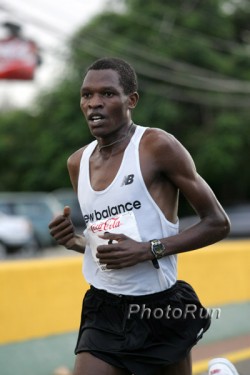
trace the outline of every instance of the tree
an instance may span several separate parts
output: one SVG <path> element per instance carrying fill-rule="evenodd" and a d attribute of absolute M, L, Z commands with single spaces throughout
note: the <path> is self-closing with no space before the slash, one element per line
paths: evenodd
<path fill-rule="evenodd" d="M 250 178 L 248 167 L 250 134 L 249 126 L 250 64 L 248 50 L 249 6 L 247 1 L 199 0 L 172 1 L 168 0 L 124 0 L 123 10 L 116 11 L 112 10 L 96 17 L 86 26 L 80 29 L 73 35 L 69 45 L 70 55 L 67 61 L 67 69 L 65 76 L 53 90 L 39 98 L 37 116 L 30 118 L 31 132 L 35 139 L 37 177 L 32 171 L 26 173 L 26 182 L 18 188 L 23 189 L 27 188 L 49 190 L 69 183 L 65 162 L 69 154 L 92 139 L 85 125 L 79 109 L 79 91 L 84 71 L 94 59 L 105 56 L 117 56 L 125 59 L 133 65 L 138 73 L 140 101 L 139 108 L 134 111 L 134 121 L 149 126 L 160 127 L 175 135 L 193 155 L 199 171 L 209 183 L 222 202 L 250 199 Z M 22 133 L 24 117 L 14 116 L 16 124 L 20 124 L 20 133 Z M 12 155 L 10 163 L 16 169 L 20 168 Z M 6 181 L 3 186 L 9 188 L 14 185 L 14 178 L 11 183 Z"/>
<path fill-rule="evenodd" d="M 248 159 L 249 136 L 250 132 L 246 124 L 249 120 L 249 98 L 250 90 L 249 79 L 250 65 L 248 53 L 248 46 L 239 35 L 246 35 L 250 9 L 245 4 L 244 11 L 236 7 L 229 13 L 227 7 L 229 3 L 221 0 L 195 1 L 159 1 L 127 0 L 124 12 L 119 14 L 107 13 L 96 18 L 88 26 L 81 29 L 71 40 L 73 68 L 80 74 L 93 59 L 103 56 L 119 56 L 126 59 L 134 65 L 139 75 L 140 89 L 140 109 L 134 112 L 136 121 L 151 126 L 160 127 L 174 134 L 191 151 L 200 172 L 210 183 L 221 200 L 250 199 L 250 181 L 246 166 L 241 155 Z M 242 172 L 244 176 L 244 186 L 242 186 Z"/>

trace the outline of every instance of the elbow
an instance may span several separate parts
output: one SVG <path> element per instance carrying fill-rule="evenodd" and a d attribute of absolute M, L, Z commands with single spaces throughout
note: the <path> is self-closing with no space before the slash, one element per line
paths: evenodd
<path fill-rule="evenodd" d="M 229 234 L 231 229 L 231 224 L 229 219 L 227 215 L 225 214 L 219 219 L 218 220 L 217 226 L 218 232 L 220 236 L 220 239 L 222 239 L 226 238 Z"/>
<path fill-rule="evenodd" d="M 223 232 L 224 234 L 223 238 L 225 238 L 230 234 L 231 228 L 231 224 L 229 220 L 226 220 L 228 221 L 224 224 L 223 228 Z"/>

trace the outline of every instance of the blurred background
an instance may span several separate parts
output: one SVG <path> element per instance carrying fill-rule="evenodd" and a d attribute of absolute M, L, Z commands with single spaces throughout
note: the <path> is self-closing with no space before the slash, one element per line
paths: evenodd
<path fill-rule="evenodd" d="M 162 128 L 176 136 L 185 146 L 193 157 L 199 172 L 208 182 L 233 221 L 231 236 L 250 236 L 250 175 L 247 170 L 250 163 L 250 131 L 248 126 L 250 115 L 250 45 L 249 2 L 244 0 L 178 1 L 174 3 L 170 1 L 143 2 L 138 0 L 114 1 L 96 0 L 87 5 L 85 1 L 75 0 L 69 5 L 56 1 L 31 0 L 22 4 L 16 0 L 0 1 L 0 210 L 1 214 L 25 216 L 34 225 L 36 213 L 44 224 L 60 210 L 59 205 L 54 202 L 51 207 L 46 201 L 45 192 L 49 194 L 59 189 L 66 189 L 70 202 L 74 198 L 65 163 L 70 154 L 92 140 L 79 108 L 79 90 L 86 67 L 95 59 L 104 56 L 117 56 L 126 59 L 135 67 L 139 77 L 140 106 L 134 113 L 134 122 L 148 126 Z M 181 196 L 180 212 L 181 228 L 195 221 L 191 208 Z M 41 248 L 50 244 L 39 236 L 36 222 L 32 242 Z M 34 208 L 34 196 L 29 198 L 27 192 L 41 192 L 41 205 Z M 77 219 L 79 225 L 79 208 L 74 201 Z M 0 238 L 2 255 L 5 240 Z M 67 203 L 67 199 L 59 199 L 60 203 Z"/>
<path fill-rule="evenodd" d="M 199 172 L 212 188 L 229 215 L 232 223 L 232 230 L 228 241 L 248 241 L 250 234 L 250 74 L 250 3 L 246 0 L 147 0 L 93 0 L 89 2 L 82 0 L 63 1 L 29 0 L 22 2 L 15 0 L 0 0 L 0 256 L 2 265 L 25 258 L 31 259 L 65 254 L 64 250 L 54 244 L 47 230 L 48 223 L 59 213 L 65 204 L 72 206 L 73 220 L 79 232 L 82 228 L 82 220 L 75 194 L 72 190 L 66 166 L 67 158 L 76 150 L 92 140 L 79 108 L 79 92 L 85 68 L 96 59 L 105 56 L 114 56 L 124 58 L 134 66 L 138 74 L 140 102 L 133 115 L 135 123 L 163 129 L 171 133 L 181 141 L 191 154 Z M 180 201 L 180 221 L 181 229 L 192 224 L 197 220 L 192 210 L 181 196 Z M 249 277 L 245 282 L 249 285 Z"/>

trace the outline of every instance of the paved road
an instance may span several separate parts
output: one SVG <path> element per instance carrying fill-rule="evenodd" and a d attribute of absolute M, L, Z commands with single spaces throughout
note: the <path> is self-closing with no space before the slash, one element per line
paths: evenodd
<path fill-rule="evenodd" d="M 250 375 L 250 333 L 243 335 L 237 336 L 203 345 L 198 345 L 193 351 L 194 375 L 204 375 L 206 374 L 208 359 L 213 358 L 219 357 L 223 357 L 227 358 L 233 362 L 238 371 L 242 375 Z"/>

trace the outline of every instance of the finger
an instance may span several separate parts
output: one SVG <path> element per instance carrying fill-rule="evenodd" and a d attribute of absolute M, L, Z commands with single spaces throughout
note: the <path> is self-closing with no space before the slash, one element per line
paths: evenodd
<path fill-rule="evenodd" d="M 61 215 L 58 216 L 50 222 L 48 226 L 49 228 L 50 229 L 55 227 L 61 223 L 65 221 L 65 217 Z"/>
<path fill-rule="evenodd" d="M 108 254 L 116 252 L 120 250 L 120 249 L 117 242 L 115 243 L 104 245 L 99 245 L 97 248 L 97 253 L 103 254 L 107 253 Z M 109 241 L 111 241 L 110 239 Z"/>
<path fill-rule="evenodd" d="M 101 252 L 97 251 L 96 256 L 102 263 L 108 263 L 113 262 L 118 263 L 124 260 L 125 259 L 127 259 L 127 255 L 124 255 L 124 252 L 119 250 L 114 250 L 114 252 L 113 249 L 110 251 Z"/>
<path fill-rule="evenodd" d="M 104 232 L 104 233 L 99 235 L 100 238 L 112 241 L 115 241 L 120 242 L 120 241 L 128 239 L 128 237 L 126 235 L 122 234 L 112 233 L 108 232 Z"/>
<path fill-rule="evenodd" d="M 74 234 L 74 232 L 72 228 L 70 227 L 69 227 L 65 228 L 66 229 L 60 231 L 60 232 L 54 234 L 53 237 L 57 240 L 61 239 L 70 234 L 71 235 L 73 236 Z"/>
<path fill-rule="evenodd" d="M 107 261 L 106 266 L 107 269 L 120 269 L 132 266 L 136 263 L 134 263 L 130 261 L 124 261 L 120 262 L 122 261 L 117 262 L 113 261 Z"/>
<path fill-rule="evenodd" d="M 97 251 L 96 256 L 98 257 L 102 257 L 106 255 L 104 254 L 108 254 L 114 251 L 113 248 L 110 247 L 110 245 L 101 245 L 97 247 Z"/>
<path fill-rule="evenodd" d="M 63 245 L 64 245 L 73 238 L 73 234 L 71 233 L 63 237 L 58 240 L 57 241 L 58 244 Z"/>
<path fill-rule="evenodd" d="M 68 221 L 68 220 L 63 217 L 62 216 L 62 220 L 59 221 L 54 225 L 49 228 L 50 230 L 51 235 L 53 235 L 60 232 L 66 228 L 71 228 L 72 232 L 73 231 L 73 227 L 72 223 Z"/>
<path fill-rule="evenodd" d="M 123 267 L 119 265 L 109 264 L 111 265 L 106 265 L 106 267 L 104 268 L 109 269 L 119 269 L 123 268 Z"/>
<path fill-rule="evenodd" d="M 70 216 L 71 212 L 71 210 L 69 206 L 65 206 L 63 212 L 63 216 L 68 217 Z"/>

